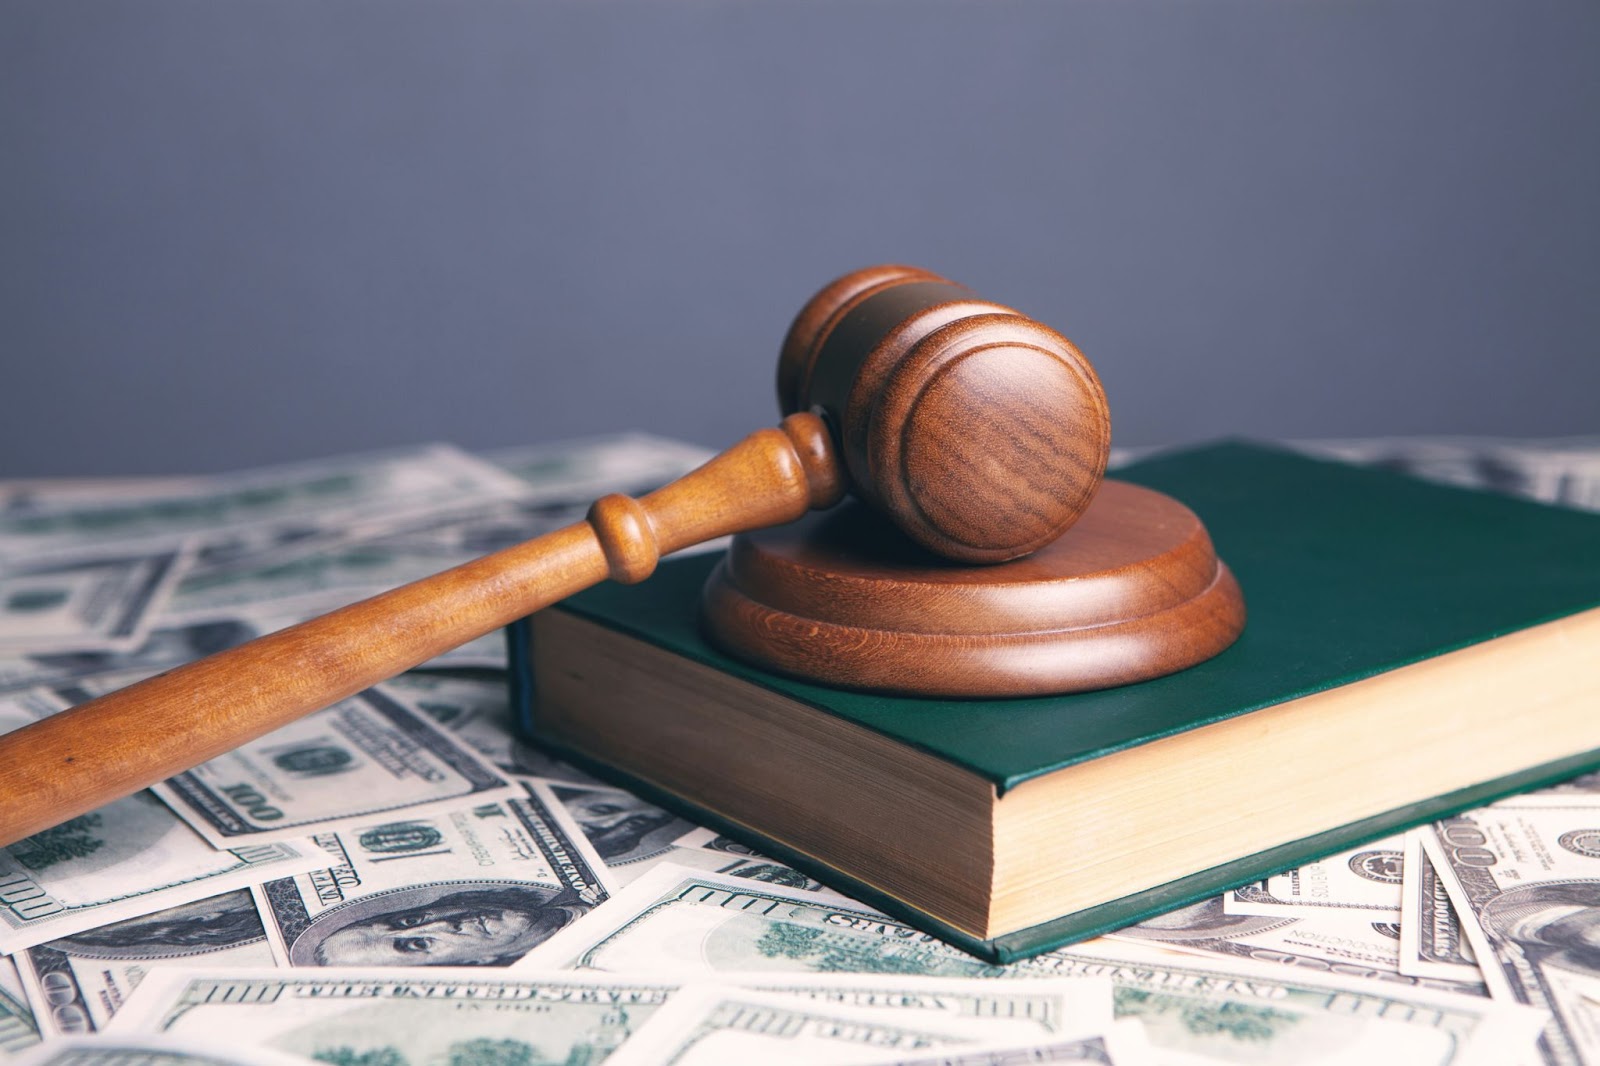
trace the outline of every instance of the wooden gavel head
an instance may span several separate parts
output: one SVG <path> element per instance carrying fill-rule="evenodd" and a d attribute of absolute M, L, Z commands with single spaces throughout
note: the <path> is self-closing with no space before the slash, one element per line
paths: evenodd
<path fill-rule="evenodd" d="M 940 556 L 967 563 L 996 563 L 1028 554 L 1053 541 L 1084 512 L 1104 477 L 1111 431 L 1106 398 L 1096 373 L 1078 349 L 1062 335 L 1008 307 L 978 299 L 970 291 L 928 271 L 886 264 L 855 271 L 825 286 L 801 310 L 785 338 L 778 371 L 779 400 L 784 413 L 817 412 L 828 422 L 854 492 L 886 513 L 914 540 Z"/>

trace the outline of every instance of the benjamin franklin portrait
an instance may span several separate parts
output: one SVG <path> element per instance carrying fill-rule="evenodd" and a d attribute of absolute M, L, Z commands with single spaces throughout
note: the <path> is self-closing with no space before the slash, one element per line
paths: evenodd
<path fill-rule="evenodd" d="M 1491 936 L 1507 940 L 1517 945 L 1531 962 L 1549 964 L 1600 978 L 1600 881 L 1577 880 L 1525 885 L 1509 889 L 1486 902 L 1481 913 L 1482 925 Z"/>
<path fill-rule="evenodd" d="M 692 829 L 693 825 L 627 792 L 612 790 L 593 790 L 558 787 L 553 790 L 566 808 L 575 818 L 601 858 L 609 867 L 634 862 L 659 854 Z"/>
<path fill-rule="evenodd" d="M 571 891 L 513 882 L 463 881 L 413 886 L 365 897 L 335 907 L 314 918 L 288 948 L 294 966 L 508 966 L 590 908 Z"/>
<path fill-rule="evenodd" d="M 249 890 L 243 889 L 92 929 L 56 940 L 52 945 L 75 956 L 100 959 L 149 960 L 189 957 L 264 940 L 266 936 Z"/>

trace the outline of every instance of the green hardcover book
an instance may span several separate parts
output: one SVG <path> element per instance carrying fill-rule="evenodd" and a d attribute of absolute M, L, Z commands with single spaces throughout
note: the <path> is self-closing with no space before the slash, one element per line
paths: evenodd
<path fill-rule="evenodd" d="M 527 735 L 584 766 L 799 868 L 913 926 L 996 962 L 1009 962 L 1106 931 L 1410 826 L 1600 766 L 1600 517 L 1243 444 L 1224 444 L 1151 459 L 1116 474 L 1179 499 L 1199 515 L 1244 590 L 1249 618 L 1240 640 L 1216 658 L 1170 677 L 1086 694 L 991 701 L 915 699 L 833 690 L 763 672 L 721 654 L 700 635 L 697 600 L 716 556 L 672 560 L 641 586 L 598 586 L 511 628 L 513 701 Z"/>

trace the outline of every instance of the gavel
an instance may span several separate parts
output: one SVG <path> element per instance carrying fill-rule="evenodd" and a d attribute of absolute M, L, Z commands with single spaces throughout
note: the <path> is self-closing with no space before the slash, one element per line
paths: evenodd
<path fill-rule="evenodd" d="M 9 844 L 179 773 L 608 578 L 629 584 L 647 579 L 663 555 L 719 537 L 794 521 L 811 509 L 833 507 L 847 490 L 887 515 L 913 542 L 960 565 L 997 563 L 1023 556 L 1053 541 L 1084 512 L 1104 476 L 1110 436 L 1106 398 L 1095 371 L 1075 346 L 1054 330 L 929 272 L 905 266 L 876 266 L 834 280 L 806 303 L 785 337 L 777 372 L 782 424 L 759 430 L 679 480 L 637 499 L 614 493 L 596 501 L 583 521 L 134 684 L 0 737 L 0 845 Z"/>

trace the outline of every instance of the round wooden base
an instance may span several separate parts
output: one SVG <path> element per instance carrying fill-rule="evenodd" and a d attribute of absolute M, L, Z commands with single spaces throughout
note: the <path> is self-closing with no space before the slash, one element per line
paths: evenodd
<path fill-rule="evenodd" d="M 702 617 L 712 639 L 730 653 L 773 671 L 832 686 L 926 696 L 987 697 L 1037 695 L 1098 689 L 1162 676 L 1201 662 L 1228 647 L 1243 628 L 1245 612 L 1237 582 L 1216 556 L 1201 521 L 1181 503 L 1151 490 L 1107 479 L 1083 516 L 1058 540 L 1025 558 L 997 565 L 968 567 L 947 563 L 915 546 L 871 509 L 852 502 L 786 526 L 740 535 L 705 587 Z"/>

